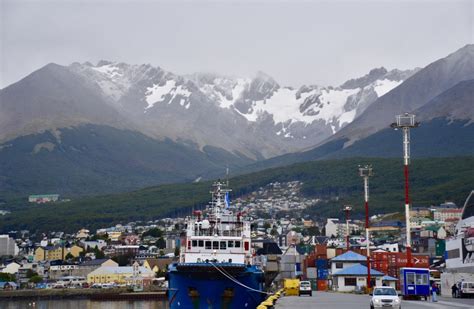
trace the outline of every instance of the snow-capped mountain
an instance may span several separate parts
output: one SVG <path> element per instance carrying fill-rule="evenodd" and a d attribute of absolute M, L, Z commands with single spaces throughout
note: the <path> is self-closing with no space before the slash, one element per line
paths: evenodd
<path fill-rule="evenodd" d="M 151 65 L 133 65 L 100 60 L 96 65 L 89 63 L 74 63 L 56 70 L 68 71 L 91 93 L 102 98 L 96 101 L 97 106 L 103 105 L 115 111 L 135 129 L 155 138 L 167 138 L 196 145 L 201 149 L 206 146 L 213 146 L 254 159 L 270 157 L 311 147 L 332 135 L 354 120 L 376 100 L 411 76 L 416 70 L 401 71 L 397 70 L 388 71 L 384 68 L 374 69 L 365 76 L 350 80 L 338 87 L 303 86 L 298 89 L 282 86 L 265 73 L 259 72 L 254 78 L 234 77 L 198 73 L 185 76 L 180 76 Z M 7 128 L 3 132 L 21 132 L 21 135 L 64 126 L 56 117 L 40 120 L 31 119 L 39 125 Z M 88 117 L 82 115 L 71 124 L 84 123 L 102 124 L 99 115 Z M 55 115 L 54 107 L 49 106 L 46 114 Z M 82 107 L 78 104 L 67 118 L 74 118 L 74 111 Z M 55 72 L 48 72 L 47 79 L 51 79 Z M 74 99 L 81 101 L 80 95 Z"/>

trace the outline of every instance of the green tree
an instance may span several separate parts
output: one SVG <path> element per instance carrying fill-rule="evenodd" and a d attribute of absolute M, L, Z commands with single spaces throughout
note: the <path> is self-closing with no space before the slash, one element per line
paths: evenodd
<path fill-rule="evenodd" d="M 100 259 L 105 258 L 105 255 L 96 245 L 93 250 L 93 251 L 95 255 L 96 259 Z"/>
<path fill-rule="evenodd" d="M 33 275 L 29 280 L 29 282 L 36 284 L 42 282 L 43 280 L 44 279 L 40 276 L 36 274 L 37 275 Z"/>
<path fill-rule="evenodd" d="M 320 235 L 320 231 L 318 227 L 316 226 L 310 226 L 312 227 L 308 227 L 307 230 L 309 236 L 318 236 Z"/>
<path fill-rule="evenodd" d="M 35 272 L 31 269 L 28 269 L 26 273 L 26 277 L 28 278 L 32 278 L 34 276 L 39 274 Z"/>
<path fill-rule="evenodd" d="M 0 272 L 0 281 L 3 282 L 7 282 L 11 281 L 15 282 L 16 280 L 16 279 L 15 275 L 7 273 Z"/>
<path fill-rule="evenodd" d="M 130 254 L 120 255 L 116 256 L 112 258 L 113 260 L 119 264 L 119 266 L 125 266 L 129 265 L 131 260 L 134 256 L 133 254 L 129 253 Z"/>
<path fill-rule="evenodd" d="M 153 228 L 147 231 L 142 234 L 142 237 L 150 236 L 156 238 L 162 237 L 163 235 L 163 231 L 158 228 Z"/>
<path fill-rule="evenodd" d="M 69 251 L 65 257 L 65 260 L 70 260 L 74 259 L 74 257 Z"/>
<path fill-rule="evenodd" d="M 156 244 L 157 248 L 162 249 L 166 248 L 166 242 L 163 237 L 161 237 L 156 241 L 155 246 Z"/>

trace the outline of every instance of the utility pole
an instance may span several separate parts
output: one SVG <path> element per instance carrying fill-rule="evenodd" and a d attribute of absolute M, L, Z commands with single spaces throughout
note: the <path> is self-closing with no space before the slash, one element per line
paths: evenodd
<path fill-rule="evenodd" d="M 344 205 L 346 206 L 342 209 L 345 211 L 346 221 L 346 243 L 347 251 L 351 250 L 350 249 L 349 234 L 349 214 L 352 209 L 352 206 L 348 205 Z"/>
<path fill-rule="evenodd" d="M 412 267 L 411 233 L 410 222 L 410 210 L 409 187 L 409 174 L 410 152 L 410 129 L 418 127 L 419 123 L 415 121 L 415 115 L 407 113 L 396 116 L 396 122 L 392 123 L 391 127 L 395 129 L 402 129 L 403 135 L 403 149 L 404 167 L 405 189 L 405 208 L 406 230 L 406 241 L 407 263 L 407 267 Z"/>
<path fill-rule="evenodd" d="M 373 176 L 372 167 L 369 165 L 362 166 L 364 167 L 359 166 L 359 174 L 364 180 L 364 190 L 365 212 L 365 219 L 366 241 L 366 246 L 367 268 L 367 286 L 370 292 L 371 286 L 371 277 L 370 270 L 371 266 L 370 259 L 370 249 L 369 226 L 369 207 L 368 203 L 369 199 L 369 177 Z"/>

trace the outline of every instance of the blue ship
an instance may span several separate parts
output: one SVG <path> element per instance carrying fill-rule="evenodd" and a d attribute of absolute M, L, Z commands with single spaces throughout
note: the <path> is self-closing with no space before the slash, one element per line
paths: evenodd
<path fill-rule="evenodd" d="M 234 309 L 247 308 L 255 309 L 264 299 L 267 293 L 263 290 L 264 274 L 260 267 L 253 264 L 253 250 L 251 244 L 250 223 L 244 218 L 243 214 L 230 207 L 228 197 L 229 190 L 223 189 L 224 183 L 216 182 L 212 194 L 212 200 L 209 207 L 203 212 L 197 211 L 187 220 L 186 241 L 181 245 L 180 261 L 169 266 L 168 273 L 168 291 L 169 305 L 171 309 L 185 308 L 196 309 Z"/>

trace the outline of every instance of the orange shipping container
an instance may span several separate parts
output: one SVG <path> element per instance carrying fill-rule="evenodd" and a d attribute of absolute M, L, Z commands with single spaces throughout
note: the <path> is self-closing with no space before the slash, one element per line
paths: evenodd
<path fill-rule="evenodd" d="M 327 291 L 328 285 L 328 281 L 326 280 L 317 280 L 317 290 L 320 291 Z"/>

